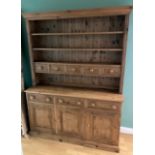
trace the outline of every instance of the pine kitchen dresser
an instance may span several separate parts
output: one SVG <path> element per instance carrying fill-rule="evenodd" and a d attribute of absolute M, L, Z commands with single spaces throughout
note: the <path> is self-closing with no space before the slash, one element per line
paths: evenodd
<path fill-rule="evenodd" d="M 119 152 L 119 135 L 120 129 L 121 107 L 123 100 L 123 96 L 122 92 L 123 86 L 123 79 L 125 67 L 126 48 L 127 40 L 129 14 L 131 10 L 131 6 L 124 6 L 126 7 L 93 9 L 81 10 L 71 10 L 59 12 L 37 13 L 28 13 L 24 14 L 27 25 L 27 31 L 29 46 L 29 54 L 31 66 L 32 82 L 33 86 L 26 90 L 30 125 L 30 135 L 35 135 L 78 144 L 112 151 Z"/>

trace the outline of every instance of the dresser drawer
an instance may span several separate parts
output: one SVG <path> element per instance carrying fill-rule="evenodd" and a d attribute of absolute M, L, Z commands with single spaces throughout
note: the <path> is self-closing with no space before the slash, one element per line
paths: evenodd
<path fill-rule="evenodd" d="M 66 105 L 79 107 L 83 107 L 84 105 L 84 101 L 85 100 L 76 98 L 68 97 L 57 97 L 56 100 L 56 104 L 59 105 Z"/>
<path fill-rule="evenodd" d="M 112 110 L 116 110 L 116 112 L 119 108 L 119 105 L 116 103 L 107 102 L 103 101 L 95 100 L 87 100 L 87 108 L 96 109 Z"/>
<path fill-rule="evenodd" d="M 50 73 L 59 74 L 64 74 L 65 72 L 65 66 L 61 64 L 50 64 Z"/>
<path fill-rule="evenodd" d="M 100 75 L 103 75 L 107 77 L 120 77 L 121 73 L 121 68 L 118 64 L 118 66 L 109 66 L 111 65 L 107 66 L 109 65 L 105 66 L 101 68 L 102 67 L 99 68 L 100 72 Z"/>
<path fill-rule="evenodd" d="M 68 74 L 75 75 L 82 75 L 82 67 L 79 65 L 65 65 L 66 69 L 66 73 Z"/>
<path fill-rule="evenodd" d="M 86 75 L 93 76 L 99 76 L 100 74 L 100 68 L 99 67 L 91 66 L 87 66 L 89 67 L 85 66 L 82 68 L 83 70 L 84 75 L 88 76 Z"/>
<path fill-rule="evenodd" d="M 42 63 L 36 62 L 34 65 L 35 68 L 35 72 L 38 73 L 48 73 L 49 71 L 49 64 L 47 63 Z"/>
<path fill-rule="evenodd" d="M 27 95 L 28 97 L 28 101 L 31 102 L 45 103 L 53 103 L 53 96 L 48 95 L 36 94 L 32 93 Z"/>

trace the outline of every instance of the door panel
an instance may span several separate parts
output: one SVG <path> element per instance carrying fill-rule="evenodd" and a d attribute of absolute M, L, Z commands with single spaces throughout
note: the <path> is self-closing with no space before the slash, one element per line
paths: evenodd
<path fill-rule="evenodd" d="M 55 127 L 54 118 L 54 109 L 52 104 L 42 103 L 29 103 L 30 119 L 30 125 L 32 130 L 36 130 L 45 131 L 43 130 L 54 132 Z"/>
<path fill-rule="evenodd" d="M 89 118 L 87 122 L 87 126 L 89 129 L 89 134 L 87 135 L 87 139 L 92 141 L 101 142 L 101 143 L 117 145 L 119 134 L 119 122 L 118 115 L 113 112 L 109 112 L 105 111 L 101 112 L 97 110 L 93 110 L 95 111 L 89 112 Z"/>
<path fill-rule="evenodd" d="M 56 111 L 57 117 L 57 125 L 58 133 L 61 135 L 73 136 L 78 138 L 82 137 L 82 132 L 83 134 L 82 130 L 83 126 L 82 119 L 82 114 L 83 114 L 80 109 L 80 108 L 68 106 L 59 105 L 56 109 L 58 110 Z"/>

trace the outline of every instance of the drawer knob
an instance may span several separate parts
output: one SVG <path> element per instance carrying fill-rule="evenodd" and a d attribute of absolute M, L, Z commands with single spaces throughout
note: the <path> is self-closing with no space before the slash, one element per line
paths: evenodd
<path fill-rule="evenodd" d="M 78 100 L 77 105 L 81 105 L 81 102 L 79 101 Z"/>
<path fill-rule="evenodd" d="M 30 100 L 36 99 L 35 98 L 32 94 L 30 97 Z"/>
<path fill-rule="evenodd" d="M 110 69 L 110 73 L 114 73 L 114 70 L 112 69 Z"/>
<path fill-rule="evenodd" d="M 58 100 L 59 103 L 63 103 L 63 100 L 61 99 Z"/>
<path fill-rule="evenodd" d="M 118 106 L 114 105 L 113 104 L 112 109 L 116 110 L 114 109 L 117 109 L 117 107 Z"/>
<path fill-rule="evenodd" d="M 94 69 L 92 68 L 91 67 L 90 72 L 94 72 Z"/>
<path fill-rule="evenodd" d="M 52 68 L 56 71 L 58 71 L 60 69 L 57 67 Z"/>
<path fill-rule="evenodd" d="M 95 104 L 94 103 L 90 104 L 93 106 L 91 107 L 95 107 Z"/>
<path fill-rule="evenodd" d="M 75 72 L 77 70 L 74 68 L 72 68 L 71 71 Z"/>
<path fill-rule="evenodd" d="M 41 70 L 43 69 L 43 66 L 38 66 L 38 69 Z"/>
<path fill-rule="evenodd" d="M 51 100 L 48 96 L 46 99 L 46 102 L 50 102 Z"/>

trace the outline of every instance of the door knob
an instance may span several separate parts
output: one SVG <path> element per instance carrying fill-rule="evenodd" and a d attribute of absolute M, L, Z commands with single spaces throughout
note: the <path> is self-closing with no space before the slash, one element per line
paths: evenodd
<path fill-rule="evenodd" d="M 30 97 L 30 100 L 36 99 L 35 98 L 32 94 Z"/>
<path fill-rule="evenodd" d="M 63 100 L 61 99 L 58 100 L 59 103 L 63 103 Z"/>
<path fill-rule="evenodd" d="M 46 99 L 46 102 L 50 102 L 50 98 L 48 96 Z"/>

